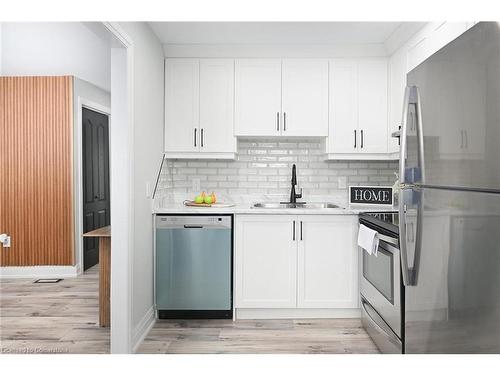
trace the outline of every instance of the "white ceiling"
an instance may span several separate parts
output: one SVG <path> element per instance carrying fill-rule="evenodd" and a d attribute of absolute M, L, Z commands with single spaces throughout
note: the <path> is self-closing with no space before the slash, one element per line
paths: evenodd
<path fill-rule="evenodd" d="M 149 24 L 163 44 L 307 44 L 361 44 L 384 43 L 398 28 L 418 30 L 422 23 L 380 22 L 150 22 Z"/>

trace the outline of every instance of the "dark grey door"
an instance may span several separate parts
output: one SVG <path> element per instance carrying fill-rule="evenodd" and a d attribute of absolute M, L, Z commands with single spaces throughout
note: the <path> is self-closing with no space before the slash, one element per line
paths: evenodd
<path fill-rule="evenodd" d="M 109 170 L 109 139 L 108 116 L 85 108 L 82 109 L 83 154 L 83 227 L 84 233 L 110 224 Z M 98 263 L 98 240 L 94 238 L 85 238 L 83 248 L 83 257 L 84 271 Z"/>

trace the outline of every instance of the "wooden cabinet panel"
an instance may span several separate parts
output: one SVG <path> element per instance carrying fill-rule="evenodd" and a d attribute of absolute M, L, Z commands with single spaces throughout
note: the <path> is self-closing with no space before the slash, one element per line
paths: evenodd
<path fill-rule="evenodd" d="M 73 182 L 73 110 L 72 103 L 73 77 L 62 77 L 0 77 L 0 168 L 1 172 L 0 187 L 0 233 L 8 233 L 11 237 L 11 248 L 0 248 L 0 266 L 74 265 Z"/>

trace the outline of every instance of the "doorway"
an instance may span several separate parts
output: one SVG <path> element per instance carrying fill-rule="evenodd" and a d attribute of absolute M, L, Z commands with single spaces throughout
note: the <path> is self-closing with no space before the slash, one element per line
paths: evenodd
<path fill-rule="evenodd" d="M 82 163 L 83 219 L 83 232 L 86 233 L 95 229 L 110 225 L 110 195 L 109 172 L 109 119 L 108 115 L 83 107 L 82 110 Z M 98 263 L 99 256 L 98 241 L 96 238 L 85 238 L 83 241 L 83 269 L 84 271 L 92 267 Z"/>

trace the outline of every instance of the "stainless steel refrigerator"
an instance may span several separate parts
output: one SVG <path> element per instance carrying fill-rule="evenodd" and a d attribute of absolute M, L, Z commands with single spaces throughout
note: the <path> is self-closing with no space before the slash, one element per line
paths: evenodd
<path fill-rule="evenodd" d="M 404 340 L 406 353 L 500 353 L 500 24 L 495 22 L 484 22 L 476 25 L 408 73 L 401 133 L 400 188 L 400 241 L 402 270 L 405 287 Z"/>

